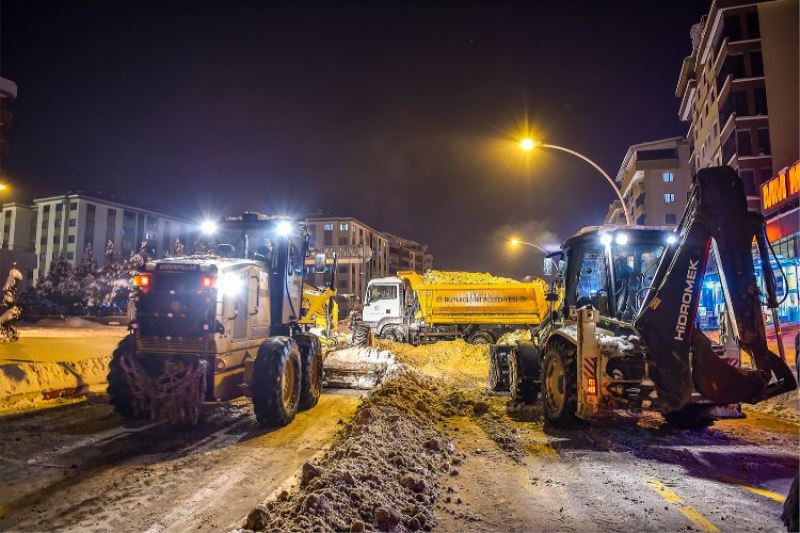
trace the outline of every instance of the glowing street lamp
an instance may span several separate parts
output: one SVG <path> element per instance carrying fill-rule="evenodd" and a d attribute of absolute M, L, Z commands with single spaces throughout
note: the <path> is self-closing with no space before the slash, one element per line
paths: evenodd
<path fill-rule="evenodd" d="M 511 238 L 509 241 L 510 245 L 515 247 L 520 245 L 524 245 L 532 247 L 547 255 L 551 253 L 537 244 L 524 241 L 517 238 Z"/>
<path fill-rule="evenodd" d="M 526 136 L 519 143 L 520 148 L 524 151 L 529 152 L 536 148 L 548 148 L 562 151 L 579 158 L 589 164 L 601 174 L 608 182 L 614 191 L 621 203 L 622 209 L 625 215 L 626 225 L 631 225 L 631 219 L 621 192 L 612 178 L 595 162 L 586 156 L 578 152 L 561 146 L 542 143 Z"/>
<path fill-rule="evenodd" d="M 200 224 L 200 229 L 203 234 L 209 236 L 213 235 L 217 232 L 218 228 L 217 223 L 211 220 L 205 220 Z"/>
<path fill-rule="evenodd" d="M 4 183 L 0 183 L 0 191 L 4 191 L 8 189 L 9 187 L 8 185 Z"/>

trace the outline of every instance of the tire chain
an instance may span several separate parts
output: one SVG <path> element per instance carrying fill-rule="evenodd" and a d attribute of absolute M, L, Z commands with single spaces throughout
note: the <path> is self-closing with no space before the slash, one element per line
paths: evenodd
<path fill-rule="evenodd" d="M 168 365 L 155 377 L 149 376 L 143 367 L 130 354 L 123 354 L 120 358 L 120 364 L 134 400 L 134 411 L 138 414 L 148 412 L 152 421 L 167 418 L 172 422 L 178 422 L 188 419 L 194 426 L 199 422 L 200 410 L 207 384 L 207 361 L 198 359 L 180 376 L 181 371 L 176 371 L 173 365 Z"/>

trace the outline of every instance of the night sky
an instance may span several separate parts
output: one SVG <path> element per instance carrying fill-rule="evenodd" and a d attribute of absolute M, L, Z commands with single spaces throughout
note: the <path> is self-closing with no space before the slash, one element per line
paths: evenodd
<path fill-rule="evenodd" d="M 502 240 L 512 233 L 550 247 L 583 226 L 601 222 L 614 193 L 588 165 L 556 151 L 523 155 L 515 143 L 527 127 L 543 140 L 582 151 L 615 176 L 629 144 L 685 134 L 687 126 L 678 122 L 674 91 L 681 61 L 690 51 L 689 29 L 708 9 L 709 1 L 485 2 L 290 2 L 39 2 L 31 0 L 1 0 L 1 74 L 19 84 L 19 98 L 12 103 L 15 122 L 10 134 L 11 153 L 3 163 L 17 200 L 62 193 L 69 188 L 114 190 L 124 202 L 175 211 L 193 219 L 247 209 L 268 212 L 302 213 L 321 208 L 430 245 L 438 268 L 478 270 L 518 276 L 538 270 L 541 259 L 531 249 L 511 252 Z"/>

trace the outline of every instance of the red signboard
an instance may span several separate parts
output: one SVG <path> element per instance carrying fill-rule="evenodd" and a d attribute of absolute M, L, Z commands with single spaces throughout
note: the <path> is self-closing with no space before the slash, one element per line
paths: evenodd
<path fill-rule="evenodd" d="M 761 185 L 761 203 L 763 212 L 772 212 L 778 209 L 792 200 L 800 196 L 800 160 L 791 166 L 783 169 L 778 175 Z"/>

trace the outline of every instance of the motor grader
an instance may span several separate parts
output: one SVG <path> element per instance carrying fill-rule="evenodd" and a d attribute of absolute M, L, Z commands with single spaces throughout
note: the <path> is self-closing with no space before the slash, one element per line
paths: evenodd
<path fill-rule="evenodd" d="M 533 403 L 541 392 L 545 418 L 553 424 L 568 426 L 580 420 L 607 418 L 618 410 L 631 412 L 652 411 L 661 413 L 670 424 L 686 428 L 707 427 L 720 418 L 742 417 L 740 403 L 755 403 L 797 388 L 797 382 L 785 361 L 777 316 L 773 321 L 777 329 L 780 357 L 768 350 L 762 307 L 777 308 L 776 284 L 769 258 L 770 246 L 761 214 L 749 212 L 741 180 L 729 166 L 700 170 L 694 180 L 687 208 L 677 229 L 630 226 L 587 227 L 568 240 L 545 263 L 558 262 L 559 270 L 548 299 L 552 302 L 548 318 L 531 331 L 531 342 L 493 348 L 490 360 L 490 386 L 499 390 L 507 384 L 514 402 Z M 710 254 L 716 259 L 735 345 L 730 349 L 715 344 L 695 325 L 703 280 Z M 765 293 L 758 289 L 752 252 L 754 242 L 761 261 Z"/>
<path fill-rule="evenodd" d="M 131 334 L 120 343 L 112 358 L 108 380 L 110 400 L 116 411 L 126 417 L 185 419 L 197 424 L 202 402 L 223 401 L 244 395 L 251 396 L 257 420 L 265 426 L 282 426 L 291 422 L 298 410 L 313 407 L 319 400 L 322 384 L 322 355 L 319 339 L 309 331 L 315 320 L 306 314 L 310 307 L 319 311 L 336 292 L 324 291 L 304 299 L 305 258 L 308 250 L 308 236 L 304 224 L 283 217 L 246 213 L 241 216 L 225 218 L 211 253 L 150 261 L 134 279 L 135 292 L 131 304 Z M 328 270 L 323 261 L 315 267 L 316 273 Z"/>

